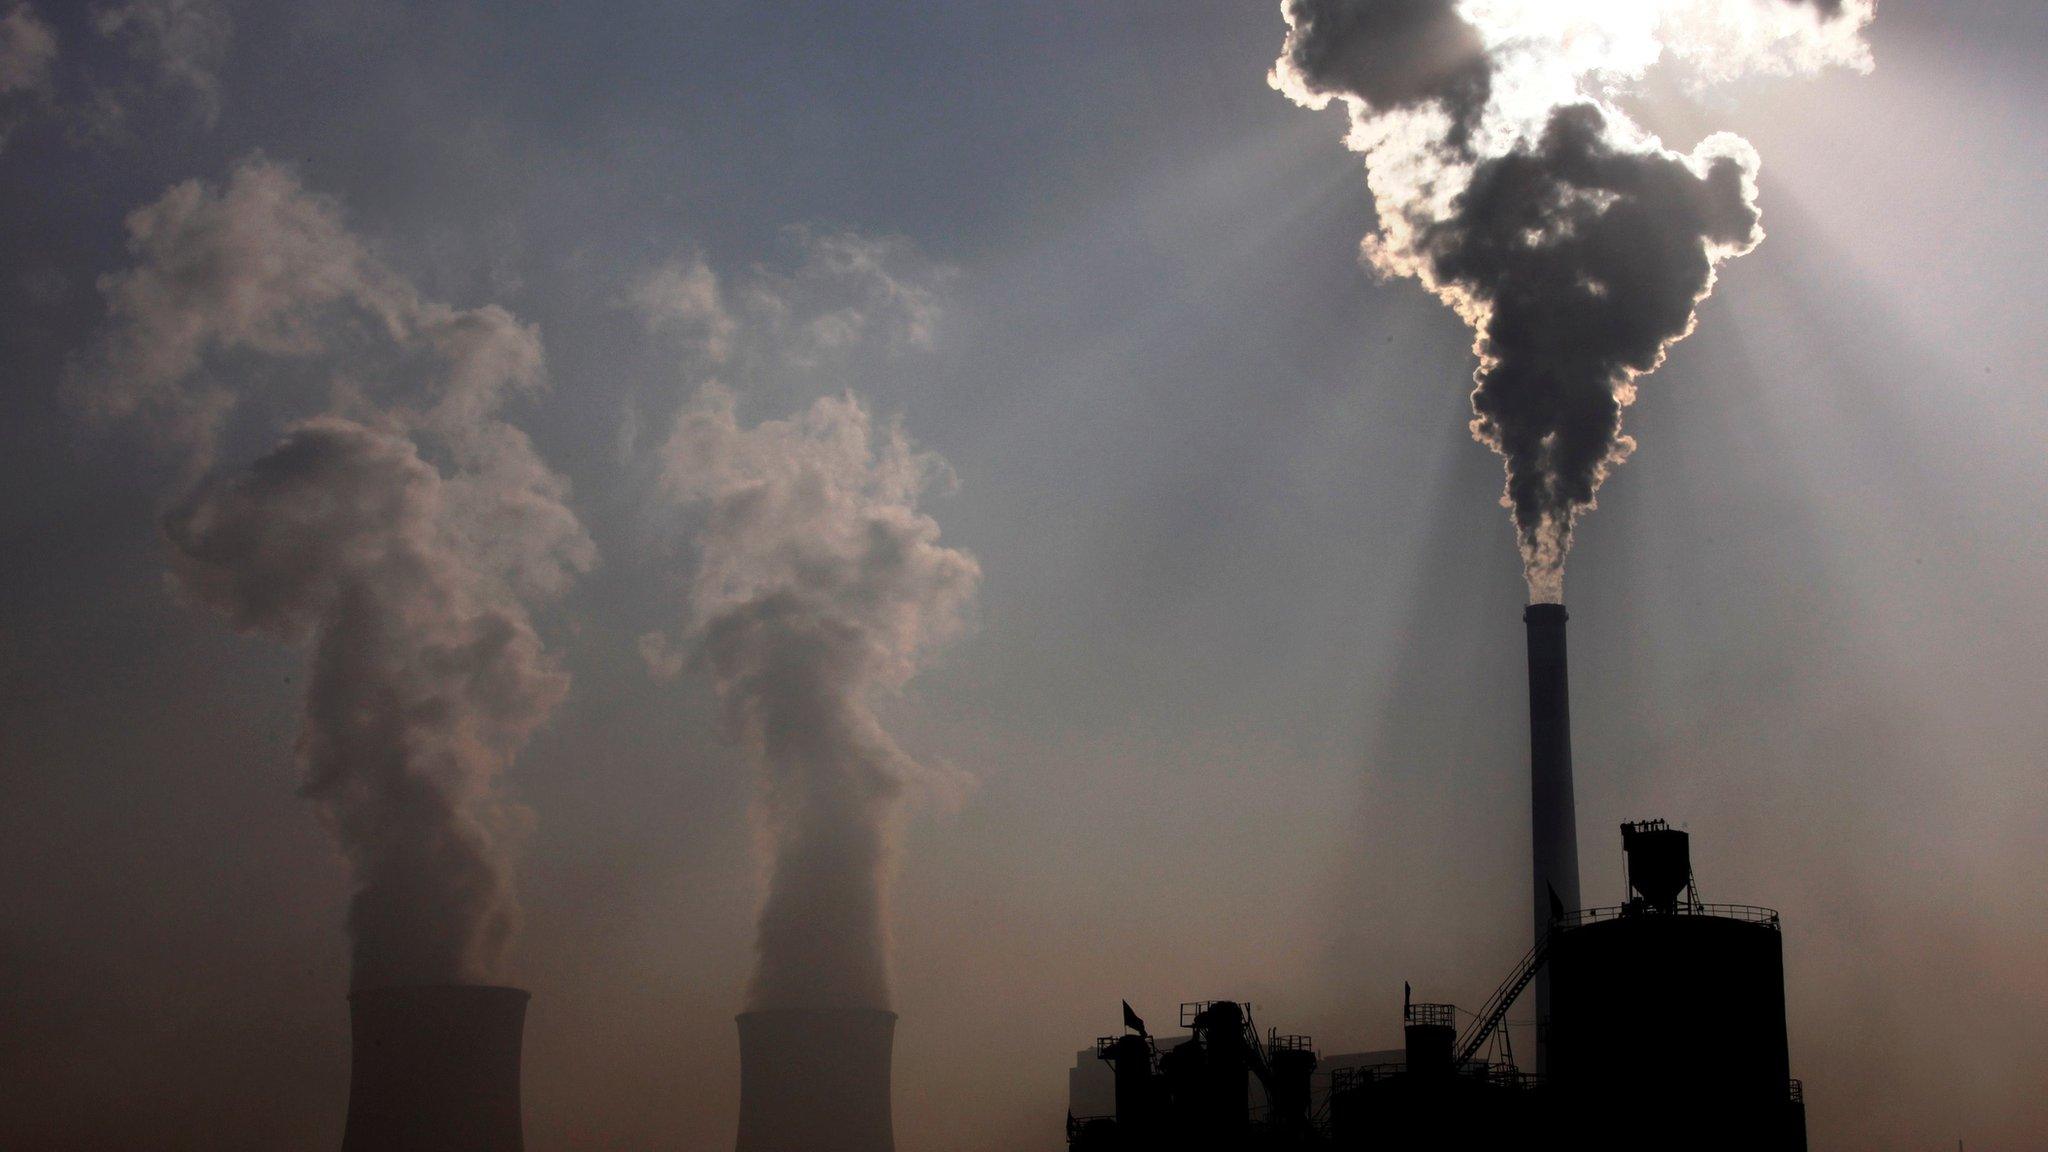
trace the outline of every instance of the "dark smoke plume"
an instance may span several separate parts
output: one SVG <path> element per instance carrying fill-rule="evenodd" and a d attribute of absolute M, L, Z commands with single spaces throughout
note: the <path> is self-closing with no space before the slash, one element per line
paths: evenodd
<path fill-rule="evenodd" d="M 1416 241 L 1440 290 L 1487 303 L 1480 316 L 1473 433 L 1503 456 L 1508 474 L 1505 498 L 1532 569 L 1532 593 L 1560 587 L 1574 519 L 1593 504 L 1598 486 L 1635 446 L 1622 432 L 1622 409 L 1633 399 L 1634 379 L 1658 366 L 1670 344 L 1691 331 L 1695 306 L 1710 290 L 1717 259 L 1748 250 L 1762 237 L 1754 201 L 1753 155 L 1734 149 L 1690 157 L 1618 151 L 1607 139 L 1601 109 L 1585 103 L 1557 109 L 1536 144 L 1478 164 L 1451 217 L 1421 226 Z"/>
<path fill-rule="evenodd" d="M 256 157 L 237 166 L 225 190 L 187 182 L 129 218 L 134 267 L 101 280 L 113 320 L 73 380 L 79 396 L 97 412 L 143 418 L 192 458 L 197 481 L 163 518 L 176 588 L 186 600 L 219 613 L 234 629 L 313 649 L 298 747 L 306 795 L 317 803 L 352 868 L 355 986 L 490 980 L 517 919 L 505 843 L 525 819 L 494 782 L 567 691 L 567 679 L 534 633 L 527 605 L 560 591 L 595 559 L 589 540 L 566 503 L 567 487 L 495 413 L 509 394 L 541 384 L 539 336 L 496 305 L 466 311 L 424 300 L 345 229 L 336 204 L 305 191 L 289 171 Z M 326 410 L 259 435 L 271 446 L 246 466 L 218 461 L 240 411 Z M 310 391 L 290 384 L 295 368 L 328 382 Z"/>
<path fill-rule="evenodd" d="M 1308 91 L 1324 98 L 1350 94 L 1381 110 L 1412 109 L 1433 104 L 1442 107 L 1452 121 L 1447 141 L 1463 146 L 1488 101 L 1492 73 L 1483 38 L 1446 0 L 1384 0 L 1378 3 L 1360 3 L 1355 0 L 1294 0 L 1283 7 L 1293 31 L 1286 41 L 1281 66 Z"/>
<path fill-rule="evenodd" d="M 799 417 L 740 427 L 731 393 L 712 385 L 684 410 L 666 450 L 665 483 L 675 498 L 703 509 L 698 568 L 691 586 L 687 656 L 672 656 L 658 634 L 644 641 L 651 664 L 673 672 L 690 659 L 710 673 L 727 727 L 759 770 L 758 825 L 770 859 L 769 890 L 760 916 L 757 965 L 748 1000 L 755 1008 L 888 1007 L 887 886 L 906 794 L 913 788 L 947 784 L 943 772 L 915 762 L 884 730 L 873 709 L 878 698 L 902 689 L 935 647 L 960 630 L 981 575 L 972 556 L 939 543 L 939 525 L 916 506 L 923 491 L 946 471 L 941 460 L 913 449 L 899 425 L 878 426 L 854 397 L 821 399 Z"/>
<path fill-rule="evenodd" d="M 1351 114 L 1350 146 L 1365 154 L 1380 224 L 1363 251 L 1381 274 L 1414 276 L 1460 313 L 1476 333 L 1472 432 L 1504 458 L 1504 504 L 1513 515 L 1532 601 L 1558 601 L 1574 527 L 1607 476 L 1635 447 L 1621 423 L 1641 376 L 1657 368 L 1671 345 L 1690 333 L 1720 263 L 1762 240 L 1755 184 L 1757 154 L 1737 136 L 1716 133 L 1685 154 L 1667 149 L 1601 96 L 1666 57 L 1704 83 L 1752 70 L 1791 72 L 1832 64 L 1869 66 L 1859 32 L 1872 15 L 1868 0 L 1667 0 L 1619 6 L 1587 0 L 1534 4 L 1500 0 L 1283 0 L 1289 35 L 1270 80 L 1295 101 L 1317 109 L 1341 99 Z"/>

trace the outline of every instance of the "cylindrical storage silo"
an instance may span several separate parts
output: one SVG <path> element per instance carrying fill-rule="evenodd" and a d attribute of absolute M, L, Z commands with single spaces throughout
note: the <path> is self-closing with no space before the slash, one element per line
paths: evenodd
<path fill-rule="evenodd" d="M 1218 1142 L 1226 1141 L 1230 1134 L 1240 1133 L 1249 1123 L 1250 1053 L 1246 1047 L 1245 1014 L 1239 1003 L 1225 1000 L 1214 1002 L 1194 1016 L 1193 1029 L 1203 1048 L 1197 1114 L 1202 1131 Z"/>
<path fill-rule="evenodd" d="M 1688 832 L 1671 828 L 1660 820 L 1621 825 L 1621 830 L 1630 886 L 1653 909 L 1665 912 L 1677 912 L 1680 896 L 1691 884 Z"/>
<path fill-rule="evenodd" d="M 1451 1072 L 1456 1036 L 1455 1028 L 1440 1024 L 1409 1024 L 1404 1027 L 1406 1069 L 1410 1074 L 1424 1076 L 1447 1075 Z"/>
<path fill-rule="evenodd" d="M 1567 1114 L 1591 1118 L 1596 1127 L 1614 1126 L 1618 1141 L 1643 1140 L 1653 1131 L 1659 1147 L 1740 1147 L 1767 1150 L 1803 1147 L 1803 1127 L 1791 1105 L 1781 938 L 1775 914 L 1758 910 L 1742 915 L 1642 913 L 1565 928 L 1557 932 L 1550 949 L 1552 1009 L 1549 1051 L 1549 1080 Z M 1611 1147 L 1595 1138 L 1587 1146 Z"/>
<path fill-rule="evenodd" d="M 1149 1131 L 1154 1125 L 1158 1091 L 1152 1068 L 1152 1043 L 1146 1036 L 1123 1035 L 1107 1047 L 1106 1058 L 1112 1064 L 1115 1080 L 1115 1113 L 1119 1129 L 1127 1134 L 1142 1130 Z"/>
<path fill-rule="evenodd" d="M 523 1141 L 520 1092 L 521 1043 L 528 992 L 515 988 L 472 985 L 426 985 L 359 990 L 350 995 L 353 1039 L 350 1097 L 342 1152 L 521 1152 Z"/>
<path fill-rule="evenodd" d="M 1318 1063 L 1316 1051 L 1304 1045 L 1274 1046 L 1269 1058 L 1272 1081 L 1270 1101 L 1269 1123 L 1278 1127 L 1298 1131 L 1307 1129 L 1310 1118 L 1313 1076 Z"/>

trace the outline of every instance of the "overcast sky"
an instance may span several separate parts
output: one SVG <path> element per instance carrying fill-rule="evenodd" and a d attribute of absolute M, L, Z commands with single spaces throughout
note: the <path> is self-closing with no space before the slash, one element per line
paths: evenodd
<path fill-rule="evenodd" d="M 1274 2 L 589 4 L 0 0 L 0 1084 L 0 1145 L 45 1149 L 318 1149 L 338 1144 L 347 1086 L 348 866 L 298 782 L 306 650 L 234 631 L 173 595 L 163 514 L 191 485 L 190 454 L 145 421 L 97 418 L 84 394 L 121 274 L 147 261 L 123 221 L 185 182 L 218 196 L 253 165 L 292 181 L 361 246 L 369 284 L 429 316 L 498 306 L 539 333 L 546 388 L 512 390 L 494 416 L 526 431 L 595 549 L 596 566 L 528 608 L 570 686 L 502 781 L 532 820 L 510 849 L 523 916 L 500 977 L 532 990 L 524 1086 L 531 1149 L 726 1147 L 737 1115 L 737 1040 L 765 877 L 749 812 L 757 777 L 718 714 L 716 678 L 647 637 L 682 635 L 701 516 L 672 499 L 675 417 L 715 379 L 747 427 L 850 392 L 943 462 L 919 507 L 981 570 L 967 622 L 879 712 L 935 786 L 913 790 L 893 900 L 896 1128 L 903 1152 L 1020 1152 L 1058 1147 L 1073 1052 L 1118 1025 L 1118 1000 L 1168 1020 L 1177 1001 L 1234 997 L 1329 1052 L 1395 1045 L 1400 991 L 1477 1006 L 1528 945 L 1523 579 L 1494 456 L 1468 436 L 1471 333 L 1413 281 L 1380 281 L 1358 258 L 1373 210 L 1338 111 L 1306 112 L 1266 84 L 1285 29 Z M 1629 417 L 1639 447 L 1581 525 L 1569 572 L 1580 853 L 1588 902 L 1622 898 L 1618 821 L 1661 815 L 1690 830 L 1702 897 L 1783 910 L 1792 1050 L 1815 1150 L 2033 1147 L 2048 1136 L 2048 483 L 2048 232 L 2048 10 L 2034 0 L 1882 0 L 1869 73 L 1745 81 L 1698 97 L 1653 75 L 1628 108 L 1675 149 L 1727 128 L 1757 146 L 1764 242 L 1734 262 Z M 208 359 L 193 379 L 281 378 L 222 427 L 217 460 L 244 465 L 277 437 L 267 407 L 352 371 L 271 343 Z"/>

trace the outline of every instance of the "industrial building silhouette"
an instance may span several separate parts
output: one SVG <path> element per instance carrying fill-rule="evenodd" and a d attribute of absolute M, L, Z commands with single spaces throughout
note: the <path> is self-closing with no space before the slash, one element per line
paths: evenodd
<path fill-rule="evenodd" d="M 1182 1003 L 1184 1037 L 1156 1040 L 1126 1004 L 1124 1033 L 1098 1039 L 1093 1055 L 1114 1077 L 1106 1113 L 1081 1064 L 1070 1075 L 1070 1152 L 1463 1149 L 1512 1138 L 1593 1152 L 1629 1150 L 1803 1152 L 1806 1145 L 1802 1085 L 1790 1077 L 1780 921 L 1771 908 L 1702 903 L 1691 871 L 1689 834 L 1656 819 L 1621 825 L 1628 895 L 1618 907 L 1580 908 L 1571 759 L 1565 608 L 1539 603 L 1526 609 L 1530 702 L 1533 943 L 1462 1030 L 1454 1005 L 1403 1000 L 1404 1049 L 1323 1063 L 1308 1036 L 1259 1031 L 1248 1005 L 1227 1001 Z M 1520 1067 L 1500 1030 L 1509 1012 L 1533 986 L 1537 1025 L 1533 1068 Z"/>
<path fill-rule="evenodd" d="M 1226 1001 L 1181 1004 L 1186 1036 L 1160 1040 L 1137 1027 L 1099 1039 L 1091 1055 L 1114 1075 L 1112 1107 L 1106 1114 L 1070 1113 L 1067 1134 L 1072 1152 L 1304 1149 L 1442 1149 L 1476 1147 L 1493 1138 L 1552 1140 L 1576 1149 L 1754 1149 L 1760 1152 L 1803 1152 L 1806 1128 L 1800 1083 L 1789 1076 L 1781 939 L 1777 914 L 1766 908 L 1700 902 L 1690 874 L 1687 835 L 1657 820 L 1622 825 L 1632 896 L 1624 905 L 1563 913 L 1461 1030 L 1454 1005 L 1411 1001 L 1403 1006 L 1404 1049 L 1322 1063 L 1309 1037 L 1259 1030 L 1248 1005 Z M 1547 1069 L 1535 1073 L 1488 1051 L 1508 1011 L 1544 969 L 1551 973 L 1551 1013 L 1537 1025 L 1547 1036 Z M 1099 1105 L 1101 1096 L 1076 1090 L 1070 1098 Z M 1088 1080 L 1078 1066 L 1069 1084 L 1079 1090 Z"/>

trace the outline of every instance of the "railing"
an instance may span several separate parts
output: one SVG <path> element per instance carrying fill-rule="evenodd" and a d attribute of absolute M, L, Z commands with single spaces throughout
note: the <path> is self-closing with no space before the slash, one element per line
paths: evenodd
<path fill-rule="evenodd" d="M 1126 1034 L 1099 1037 L 1096 1042 L 1095 1049 L 1098 1059 L 1108 1060 L 1116 1046 L 1130 1035 Z M 1156 1055 L 1156 1046 L 1152 1037 L 1148 1036 L 1137 1037 L 1143 1039 L 1149 1054 Z"/>
<path fill-rule="evenodd" d="M 1455 1028 L 1455 1006 L 1447 1003 L 1428 1003 L 1416 1002 L 1407 1006 L 1404 1022 L 1409 1025 L 1442 1026 Z"/>
<path fill-rule="evenodd" d="M 1547 1081 L 1543 1075 L 1524 1071 L 1512 1065 L 1496 1063 L 1477 1067 L 1476 1073 L 1472 1066 L 1467 1066 L 1468 1073 L 1481 1075 L 1490 1082 L 1498 1086 L 1527 1091 L 1543 1088 Z"/>
<path fill-rule="evenodd" d="M 1330 1071 L 1330 1088 L 1325 1100 L 1326 1107 L 1328 1099 L 1376 1081 L 1402 1076 L 1408 1072 L 1408 1066 L 1403 1062 L 1383 1064 L 1339 1067 Z M 1455 1075 L 1473 1079 L 1483 1079 L 1500 1086 L 1528 1090 L 1542 1087 L 1547 1081 L 1542 1075 L 1525 1071 L 1504 1063 L 1469 1062 L 1456 1070 Z"/>
<path fill-rule="evenodd" d="M 1778 910 L 1758 906 L 1731 904 L 1697 904 L 1680 907 L 1670 912 L 1651 909 L 1638 902 L 1617 906 L 1585 909 L 1566 914 L 1559 922 L 1560 926 L 1568 929 L 1603 921 L 1655 916 L 1701 916 L 1762 924 L 1778 930 L 1781 926 Z"/>
<path fill-rule="evenodd" d="M 1086 1129 L 1096 1126 L 1114 1124 L 1117 1118 L 1113 1115 L 1102 1116 L 1074 1117 L 1070 1112 L 1066 1121 L 1066 1134 L 1067 1142 L 1070 1146 L 1078 1142 Z"/>
<path fill-rule="evenodd" d="M 1329 1097 L 1333 1098 L 1370 1082 L 1405 1072 L 1406 1066 L 1401 1063 L 1348 1066 L 1333 1069 L 1330 1074 L 1331 1087 Z"/>

